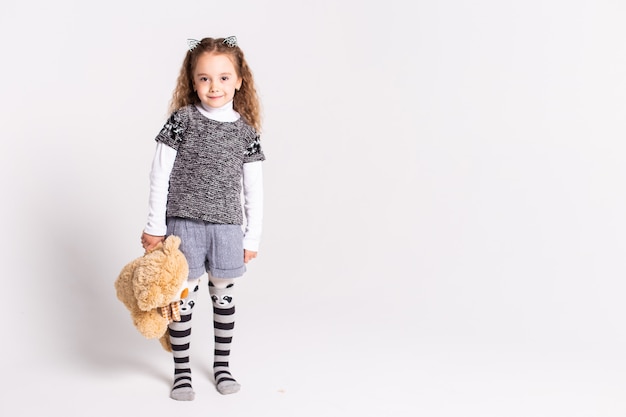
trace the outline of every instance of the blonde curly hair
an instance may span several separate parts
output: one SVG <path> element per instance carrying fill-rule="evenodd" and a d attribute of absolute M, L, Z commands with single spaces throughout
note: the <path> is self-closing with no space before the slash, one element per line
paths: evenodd
<path fill-rule="evenodd" d="M 172 97 L 169 110 L 173 112 L 189 104 L 198 104 L 200 100 L 193 87 L 193 73 L 199 57 L 205 52 L 225 55 L 230 58 L 233 63 L 238 76 L 242 79 L 241 88 L 236 93 L 233 100 L 233 108 L 242 116 L 244 120 L 259 132 L 261 127 L 260 102 L 256 90 L 252 73 L 248 65 L 243 52 L 238 46 L 229 46 L 224 42 L 224 38 L 203 38 L 193 49 L 188 51 L 184 59 Z"/>

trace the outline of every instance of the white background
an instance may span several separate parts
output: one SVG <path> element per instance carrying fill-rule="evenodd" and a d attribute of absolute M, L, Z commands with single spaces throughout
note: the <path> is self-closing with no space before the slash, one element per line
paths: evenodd
<path fill-rule="evenodd" d="M 7 2 L 0 8 L 1 94 L 0 210 L 4 325 L 2 329 L 0 415 L 174 415 L 178 412 L 225 416 L 394 416 L 594 417 L 626 415 L 625 218 L 626 4 L 620 0 L 265 1 L 89 2 L 63 0 Z M 239 394 L 223 397 L 214 390 L 210 375 L 212 356 L 210 301 L 205 289 L 195 316 L 193 354 L 195 402 L 181 404 L 168 398 L 173 366 L 170 355 L 135 330 L 123 305 L 116 299 L 113 283 L 124 264 L 142 254 L 139 238 L 146 219 L 150 161 L 189 38 L 237 36 L 254 73 L 264 110 L 265 224 L 260 254 L 237 287 L 237 331 L 231 359 L 232 370 L 243 386 Z"/>

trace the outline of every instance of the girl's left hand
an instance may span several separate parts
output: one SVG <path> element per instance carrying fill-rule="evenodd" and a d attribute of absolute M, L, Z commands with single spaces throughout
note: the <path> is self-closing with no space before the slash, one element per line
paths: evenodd
<path fill-rule="evenodd" d="M 248 263 L 251 260 L 257 257 L 257 252 L 244 249 L 244 263 Z"/>

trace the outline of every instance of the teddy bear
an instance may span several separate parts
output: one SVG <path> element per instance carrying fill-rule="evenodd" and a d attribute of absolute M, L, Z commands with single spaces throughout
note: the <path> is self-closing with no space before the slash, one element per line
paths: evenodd
<path fill-rule="evenodd" d="M 171 347 L 167 331 L 168 324 L 173 321 L 180 321 L 180 300 L 186 297 L 188 289 L 186 284 L 188 273 L 188 265 L 186 259 L 179 248 L 181 241 L 178 236 L 170 235 L 153 249 L 124 266 L 114 284 L 118 298 L 126 307 L 129 311 L 134 325 L 143 336 L 149 339 L 158 339 L 165 350 L 171 352 Z"/>

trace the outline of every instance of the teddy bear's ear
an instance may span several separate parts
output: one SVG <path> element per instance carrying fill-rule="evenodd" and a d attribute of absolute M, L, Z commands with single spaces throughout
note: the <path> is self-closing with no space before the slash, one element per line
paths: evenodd
<path fill-rule="evenodd" d="M 165 240 L 163 244 L 163 249 L 164 253 L 168 254 L 173 252 L 179 248 L 181 242 L 180 237 L 179 237 L 175 235 L 169 235 Z"/>

